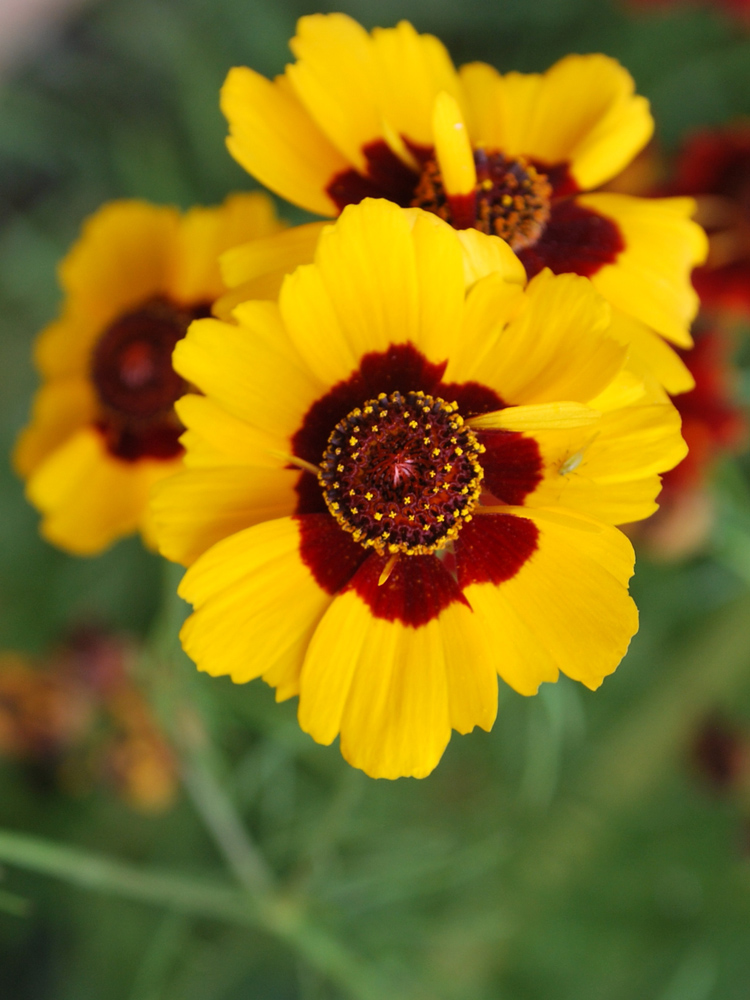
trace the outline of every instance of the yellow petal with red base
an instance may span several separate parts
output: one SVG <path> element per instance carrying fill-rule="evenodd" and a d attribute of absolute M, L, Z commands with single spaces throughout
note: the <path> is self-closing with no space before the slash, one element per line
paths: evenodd
<path fill-rule="evenodd" d="M 443 360 L 448 345 L 457 339 L 459 332 L 453 325 L 463 305 L 463 266 L 457 238 L 447 225 L 431 219 L 417 219 L 387 201 L 370 199 L 345 210 L 336 226 L 323 231 L 313 266 L 301 267 L 284 282 L 279 303 L 284 322 L 295 345 L 316 377 L 329 385 L 347 377 L 359 364 L 363 354 L 386 350 L 392 344 L 412 342 L 435 360 Z M 436 301 L 448 311 L 443 317 L 433 305 Z"/>
<path fill-rule="evenodd" d="M 572 174 L 581 189 L 594 188 L 622 170 L 647 142 L 654 130 L 647 100 L 634 94 L 634 83 L 629 73 L 613 59 L 602 55 L 566 56 L 543 74 L 499 73 L 487 64 L 475 63 L 461 67 L 460 78 L 466 95 L 468 120 L 474 143 L 513 157 L 521 155 L 550 165 L 569 163 Z"/>
<path fill-rule="evenodd" d="M 320 743 L 329 744 L 340 732 L 342 756 L 374 778 L 424 777 L 435 768 L 448 742 L 452 728 L 465 733 L 478 726 L 489 730 L 494 722 L 497 705 L 497 682 L 483 633 L 479 629 L 470 610 L 463 604 L 453 603 L 428 624 L 416 628 L 373 616 L 371 610 L 352 590 L 336 598 L 319 625 L 310 644 L 301 674 L 299 718 L 301 727 Z"/>
<path fill-rule="evenodd" d="M 591 277 L 594 286 L 617 308 L 645 324 L 679 346 L 689 347 L 692 343 L 688 327 L 697 312 L 698 299 L 690 281 L 691 269 L 705 259 L 707 244 L 705 233 L 690 217 L 694 210 L 694 202 L 688 198 L 646 199 L 610 193 L 579 196 L 578 203 L 615 222 L 622 235 L 625 246 L 614 263 L 605 265 Z"/>
<path fill-rule="evenodd" d="M 228 538 L 209 549 L 187 572 L 177 592 L 196 609 L 180 631 L 184 648 L 202 670 L 214 676 L 229 675 L 237 683 L 244 683 L 256 677 L 282 675 L 288 688 L 298 674 L 310 639 L 332 598 L 318 586 L 299 556 L 299 528 L 296 520 L 285 518 L 252 527 Z"/>
<path fill-rule="evenodd" d="M 325 191 L 331 179 L 350 165 L 310 117 L 287 81 L 281 78 L 273 82 L 245 67 L 231 69 L 221 90 L 221 108 L 229 123 L 230 129 L 227 146 L 233 157 L 251 174 L 272 190 L 298 205 L 320 215 L 334 215 L 338 209 Z"/>
<path fill-rule="evenodd" d="M 299 100 L 315 123 L 346 161 L 362 173 L 367 172 L 367 162 L 362 151 L 364 146 L 381 137 L 381 114 L 378 107 L 378 80 L 371 39 L 367 31 L 347 15 L 337 13 L 328 15 L 316 14 L 300 18 L 295 36 L 289 46 L 298 60 L 287 67 L 286 74 Z"/>
<path fill-rule="evenodd" d="M 469 585 L 464 592 L 481 621 L 478 626 L 490 628 L 499 642 L 494 651 L 497 670 L 508 684 L 525 694 L 534 693 L 540 680 L 554 679 L 554 668 L 594 689 L 616 669 L 638 627 L 638 613 L 626 587 L 633 570 L 634 557 L 631 544 L 619 530 L 571 511 L 543 509 L 509 508 L 507 512 L 532 520 L 539 531 L 537 548 L 515 576 L 498 586 L 484 583 Z M 529 664 L 528 671 L 511 643 L 521 634 L 515 618 L 525 626 L 523 653 Z M 501 641 L 506 628 L 511 641 Z"/>

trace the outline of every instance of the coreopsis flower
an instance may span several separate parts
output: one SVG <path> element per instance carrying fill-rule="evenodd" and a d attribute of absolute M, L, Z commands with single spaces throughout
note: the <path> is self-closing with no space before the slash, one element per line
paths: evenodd
<path fill-rule="evenodd" d="M 716 129 L 706 129 L 696 133 L 687 140 L 677 159 L 672 190 L 695 197 L 698 208 L 697 215 L 709 235 L 709 254 L 705 265 L 694 271 L 693 280 L 704 309 L 728 311 L 746 318 L 750 316 L 750 121 L 739 121 Z"/>
<path fill-rule="evenodd" d="M 35 400 L 31 422 L 18 439 L 14 464 L 27 482 L 27 496 L 43 515 L 41 530 L 46 539 L 76 554 L 95 554 L 121 536 L 140 530 L 150 538 L 146 498 L 153 483 L 179 467 L 183 450 L 178 440 L 183 430 L 172 406 L 187 386 L 171 367 L 171 352 L 194 317 L 209 315 L 212 301 L 224 291 L 217 262 L 218 254 L 235 244 L 280 230 L 269 198 L 257 193 L 230 197 L 221 208 L 195 208 L 183 215 L 171 207 L 160 207 L 140 201 L 118 201 L 105 205 L 86 222 L 81 236 L 60 265 L 60 281 L 66 296 L 60 317 L 42 332 L 36 346 L 36 361 L 44 381 Z"/>
<path fill-rule="evenodd" d="M 698 306 L 688 275 L 705 254 L 705 238 L 690 218 L 694 206 L 690 198 L 642 199 L 614 193 L 589 193 L 620 172 L 647 142 L 654 126 L 645 98 L 635 95 L 632 77 L 614 60 L 603 55 L 567 56 L 543 74 L 501 74 L 487 64 L 473 63 L 456 70 L 441 42 L 429 35 L 419 35 L 408 22 L 369 33 L 343 13 L 302 17 L 290 46 L 297 60 L 273 83 L 247 67 L 232 69 L 222 89 L 222 107 L 231 127 L 227 147 L 241 165 L 279 195 L 315 213 L 330 217 L 367 196 L 387 198 L 402 206 L 416 206 L 435 213 L 458 229 L 474 228 L 508 241 L 531 278 L 543 269 L 589 277 L 600 292 L 627 317 L 631 352 L 674 393 L 691 388 L 688 372 L 661 338 L 683 347 L 690 346 L 689 324 Z"/>
<path fill-rule="evenodd" d="M 626 589 L 634 561 L 629 541 L 612 524 L 651 514 L 661 471 L 684 455 L 677 413 L 663 395 L 653 403 L 633 376 L 620 374 L 628 347 L 609 332 L 610 308 L 585 278 L 542 271 L 526 287 L 523 268 L 506 243 L 475 231 L 457 232 L 434 215 L 375 199 L 350 207 L 321 236 L 314 263 L 299 268 L 284 281 L 278 302 L 252 301 L 235 308 L 233 323 L 199 319 L 175 350 L 175 369 L 204 395 L 188 394 L 176 405 L 186 430 L 186 469 L 156 487 L 154 513 L 162 554 L 190 566 L 179 591 L 196 608 L 181 632 L 184 647 L 202 670 L 240 683 L 261 677 L 276 688 L 278 700 L 299 695 L 299 724 L 320 743 L 330 744 L 339 733 L 344 758 L 374 777 L 425 776 L 436 766 L 452 732 L 492 727 L 497 708 L 497 676 L 526 696 L 562 671 L 593 689 L 616 668 L 637 626 L 637 611 Z"/>

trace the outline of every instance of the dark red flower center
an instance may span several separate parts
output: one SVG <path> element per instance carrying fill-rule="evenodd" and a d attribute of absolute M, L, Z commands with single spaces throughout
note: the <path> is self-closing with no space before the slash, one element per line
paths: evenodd
<path fill-rule="evenodd" d="M 546 176 L 522 157 L 508 159 L 501 152 L 478 149 L 474 152 L 477 180 L 475 190 L 467 195 L 449 196 L 445 191 L 438 163 L 432 158 L 424 166 L 413 200 L 412 205 L 435 213 L 457 228 L 475 228 L 487 234 L 500 236 L 516 251 L 532 245 L 539 239 L 550 216 L 552 187 Z"/>
<path fill-rule="evenodd" d="M 100 413 L 97 424 L 111 454 L 128 462 L 147 457 L 165 459 L 176 457 L 182 450 L 178 440 L 183 430 L 174 412 L 174 404 L 187 389 L 186 383 L 172 367 L 172 353 L 176 344 L 185 334 L 192 319 L 210 314 L 208 307 L 202 303 L 192 307 L 179 306 L 165 298 L 159 297 L 116 319 L 103 333 L 94 348 L 91 361 L 91 376 L 100 404 Z"/>
<path fill-rule="evenodd" d="M 474 583 L 501 583 L 515 575 L 535 551 L 538 533 L 533 521 L 499 513 L 481 513 L 477 491 L 490 506 L 520 505 L 542 479 L 542 460 L 536 440 L 518 433 L 499 431 L 470 432 L 459 419 L 500 409 L 506 404 L 491 387 L 474 382 L 443 382 L 444 365 L 431 362 L 409 343 L 363 357 L 358 369 L 311 406 L 292 442 L 294 456 L 322 469 L 319 475 L 304 471 L 299 480 L 297 514 L 301 535 L 300 555 L 321 588 L 331 595 L 353 588 L 376 616 L 419 628 L 455 601 L 466 603 L 462 588 Z M 421 500 L 424 532 L 408 519 Z"/>
<path fill-rule="evenodd" d="M 337 424 L 329 439 L 318 477 L 328 509 L 342 528 L 352 534 L 354 540 L 380 553 L 424 555 L 442 548 L 457 535 L 463 523 L 471 519 L 471 513 L 477 501 L 483 472 L 477 457 L 485 450 L 457 412 L 458 405 L 418 392 L 382 394 L 358 407 Z"/>
<path fill-rule="evenodd" d="M 338 209 L 358 203 L 367 197 L 386 198 L 404 207 L 415 206 L 435 213 L 458 229 L 476 228 L 488 234 L 502 236 L 518 254 L 530 278 L 547 266 L 556 274 L 571 273 L 591 277 L 607 264 L 614 263 L 625 248 L 624 237 L 615 221 L 582 204 L 573 196 L 580 190 L 566 162 L 550 164 L 524 157 L 508 158 L 500 151 L 474 150 L 478 184 L 470 194 L 450 197 L 446 194 L 433 148 L 417 145 L 402 137 L 420 171 L 410 168 L 380 139 L 362 147 L 367 167 L 363 173 L 351 168 L 334 175 L 326 189 Z"/>

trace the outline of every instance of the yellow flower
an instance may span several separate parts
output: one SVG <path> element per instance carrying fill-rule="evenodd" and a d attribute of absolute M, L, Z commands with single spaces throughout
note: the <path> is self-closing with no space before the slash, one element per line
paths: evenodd
<path fill-rule="evenodd" d="M 522 260 L 530 278 L 547 266 L 555 273 L 586 275 L 613 305 L 631 318 L 631 352 L 673 392 L 687 391 L 693 384 L 687 368 L 661 338 L 690 347 L 689 325 L 698 307 L 689 278 L 692 267 L 706 256 L 705 236 L 690 218 L 695 203 L 689 198 L 645 199 L 610 193 L 585 194 L 619 173 L 648 141 L 654 127 L 646 99 L 635 95 L 632 77 L 614 60 L 603 55 L 567 56 L 543 74 L 500 74 L 487 64 L 473 63 L 456 70 L 442 44 L 431 35 L 419 35 L 408 22 L 369 33 L 345 14 L 302 17 L 290 46 L 297 59 L 274 83 L 246 67 L 231 69 L 222 91 L 222 107 L 231 127 L 227 147 L 240 164 L 275 192 L 315 213 L 330 216 L 369 195 L 431 210 L 460 229 L 474 227 L 507 240 Z"/>
<path fill-rule="evenodd" d="M 660 471 L 685 455 L 676 412 L 663 394 L 652 401 L 634 376 L 620 374 L 627 347 L 608 332 L 610 308 L 585 278 L 542 272 L 524 288 L 524 270 L 506 243 L 475 231 L 457 232 L 433 215 L 367 199 L 325 230 L 312 265 L 301 266 L 284 282 L 278 302 L 250 301 L 235 309 L 235 324 L 209 318 L 195 322 L 175 353 L 175 368 L 205 395 L 187 395 L 176 405 L 186 430 L 186 469 L 157 487 L 153 508 L 161 552 L 190 566 L 179 591 L 196 609 L 182 630 L 182 644 L 203 671 L 242 683 L 260 676 L 276 688 L 278 700 L 299 694 L 299 723 L 315 740 L 329 745 L 339 733 L 344 758 L 374 777 L 425 776 L 436 766 L 452 732 L 492 727 L 497 705 L 497 675 L 525 695 L 562 671 L 594 689 L 617 665 L 637 627 L 637 612 L 626 590 L 634 559 L 629 541 L 610 522 L 642 518 L 654 510 Z"/>
<path fill-rule="evenodd" d="M 281 228 L 269 198 L 257 193 L 230 197 L 221 208 L 194 208 L 182 216 L 176 209 L 135 201 L 111 202 L 87 220 L 81 236 L 60 265 L 60 281 L 66 296 L 60 317 L 41 333 L 36 346 L 36 362 L 44 381 L 36 397 L 31 422 L 19 437 L 14 457 L 17 469 L 27 481 L 27 496 L 43 515 L 41 530 L 46 539 L 80 556 L 97 553 L 121 536 L 140 529 L 149 540 L 151 533 L 147 502 L 152 483 L 180 467 L 182 450 L 178 440 L 183 429 L 174 413 L 173 403 L 187 388 L 170 364 L 173 347 L 196 316 L 209 315 L 212 301 L 225 290 L 218 270 L 217 255 L 237 243 L 275 233 Z"/>

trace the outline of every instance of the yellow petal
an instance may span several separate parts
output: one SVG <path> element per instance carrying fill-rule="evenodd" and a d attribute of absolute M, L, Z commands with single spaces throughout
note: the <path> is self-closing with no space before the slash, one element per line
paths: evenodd
<path fill-rule="evenodd" d="M 294 519 L 284 518 L 256 525 L 228 538 L 209 549 L 187 572 L 179 588 L 179 594 L 197 609 L 182 628 L 181 637 L 184 648 L 200 669 L 214 676 L 228 675 L 238 684 L 260 676 L 284 676 L 287 689 L 299 673 L 307 646 L 319 621 L 332 599 L 315 581 L 299 555 L 299 527 Z"/>
<path fill-rule="evenodd" d="M 594 689 L 618 666 L 638 625 L 637 611 L 626 589 L 632 572 L 634 557 L 629 540 L 617 529 L 575 513 L 546 509 L 508 508 L 508 512 L 533 520 L 539 531 L 538 548 L 514 577 L 497 587 L 486 583 L 469 585 L 465 592 L 479 619 L 478 624 L 491 628 L 499 643 L 496 648 L 497 668 L 503 678 L 522 693 L 532 693 L 539 680 L 552 679 L 554 668 Z M 511 642 L 527 643 L 529 670 L 524 672 L 523 649 L 505 651 Z M 509 642 L 502 641 L 506 620 L 509 624 Z M 515 622 L 516 617 L 527 630 L 522 634 Z M 508 671 L 507 663 L 513 664 L 513 672 Z"/>
<path fill-rule="evenodd" d="M 262 242 L 282 230 L 282 225 L 277 218 L 272 200 L 261 192 L 232 195 L 218 208 L 193 207 L 182 218 L 177 236 L 175 252 L 176 262 L 171 284 L 167 290 L 178 302 L 190 304 L 202 302 L 210 303 L 225 290 L 218 264 L 219 256 L 230 248 L 251 240 Z"/>
<path fill-rule="evenodd" d="M 650 375 L 662 385 L 671 396 L 691 391 L 695 385 L 695 381 L 689 369 L 674 349 L 660 336 L 641 322 L 618 309 L 613 309 L 613 327 L 618 334 L 629 341 L 629 356 L 628 367 L 633 369 L 634 375 L 646 378 Z"/>
<path fill-rule="evenodd" d="M 300 472 L 284 469 L 256 468 L 248 466 L 230 466 L 185 470 L 158 484 L 152 494 L 151 509 L 159 551 L 173 561 L 189 565 L 218 541 L 256 524 L 292 515 L 298 501 L 295 488 Z"/>
<path fill-rule="evenodd" d="M 692 343 L 688 327 L 698 308 L 698 299 L 690 280 L 691 269 L 704 259 L 707 245 L 704 231 L 690 219 L 695 203 L 688 198 L 648 199 L 613 193 L 580 196 L 579 203 L 614 221 L 622 234 L 625 246 L 615 262 L 602 267 L 592 278 L 593 284 L 614 306 L 680 346 L 689 347 Z"/>
<path fill-rule="evenodd" d="M 237 325 L 209 319 L 193 322 L 185 339 L 179 342 L 174 353 L 174 365 L 176 370 L 233 415 L 272 436 L 286 440 L 298 429 L 307 408 L 326 390 L 313 379 L 290 342 L 274 303 L 250 302 L 236 309 Z"/>
<path fill-rule="evenodd" d="M 548 164 L 568 163 L 580 188 L 588 189 L 599 185 L 622 170 L 646 144 L 654 129 L 647 100 L 634 94 L 634 85 L 631 75 L 614 60 L 602 55 L 568 55 L 542 74 L 511 73 L 502 76 L 486 64 L 476 63 L 461 67 L 460 76 L 467 98 L 470 130 L 475 143 L 498 149 L 507 155 L 532 157 Z"/>
<path fill-rule="evenodd" d="M 506 282 L 522 286 L 526 284 L 526 273 L 522 263 L 507 243 L 498 237 L 490 236 L 473 229 L 468 229 L 456 232 L 464 253 L 464 275 L 466 287 L 470 286 L 480 279 L 490 274 L 498 274 Z"/>
<path fill-rule="evenodd" d="M 107 453 L 100 435 L 93 429 L 86 428 L 79 431 L 42 462 L 29 479 L 26 492 L 30 500 L 44 515 L 40 531 L 51 542 L 77 555 L 95 555 L 117 539 L 138 530 L 147 507 L 148 495 L 154 478 L 175 472 L 176 462 L 127 463 L 114 458 Z"/>
<path fill-rule="evenodd" d="M 277 455 L 288 447 L 288 440 L 282 435 L 262 431 L 239 419 L 204 395 L 187 394 L 174 405 L 180 419 L 187 429 L 180 439 L 186 450 L 184 465 L 191 468 L 209 468 L 219 466 L 236 465 L 275 468 L 282 468 L 288 463 Z"/>
<path fill-rule="evenodd" d="M 608 523 L 621 524 L 639 520 L 653 513 L 660 488 L 658 473 L 666 471 L 682 460 L 687 450 L 680 433 L 680 417 L 673 405 L 668 402 L 662 404 L 628 406 L 605 413 L 593 428 L 564 431 L 541 431 L 534 434 L 543 459 L 543 479 L 523 502 L 532 507 L 568 507 Z"/>
<path fill-rule="evenodd" d="M 465 195 L 474 192 L 477 180 L 473 152 L 466 127 L 458 104 L 455 99 L 445 92 L 441 92 L 436 99 L 433 114 L 433 128 L 435 151 L 445 189 L 448 195 Z"/>
<path fill-rule="evenodd" d="M 366 173 L 367 161 L 361 149 L 381 136 L 380 112 L 378 106 L 377 74 L 370 35 L 355 21 L 343 13 L 304 16 L 297 22 L 297 32 L 289 45 L 298 61 L 287 67 L 287 75 L 298 98 L 316 124 L 346 161 L 362 173 Z"/>
<path fill-rule="evenodd" d="M 601 415 L 599 411 L 580 403 L 568 402 L 553 403 L 510 407 L 470 418 L 467 422 L 472 429 L 518 431 L 516 432 L 587 427 L 597 423 Z"/>
<path fill-rule="evenodd" d="M 420 342 L 420 306 L 414 245 L 409 218 L 397 206 L 385 201 L 368 199 L 360 204 L 346 208 L 336 225 L 325 230 L 320 238 L 314 265 L 298 268 L 283 284 L 279 305 L 286 327 L 299 352 L 319 379 L 329 385 L 347 377 L 359 364 L 363 354 L 386 350 L 391 343 Z"/>
<path fill-rule="evenodd" d="M 324 191 L 335 175 L 350 168 L 349 163 L 336 149 L 311 118 L 291 89 L 280 81 L 271 82 L 247 67 L 231 69 L 221 91 L 221 107 L 231 130 L 226 144 L 233 157 L 251 174 L 269 188 L 292 202 L 321 215 L 336 215 L 336 205 Z"/>
<path fill-rule="evenodd" d="M 221 255 L 219 262 L 224 283 L 231 288 L 271 273 L 291 273 L 297 266 L 312 262 L 316 246 L 325 223 L 311 223 L 297 226 L 237 245 L 239 241 Z"/>
<path fill-rule="evenodd" d="M 471 612 L 463 604 L 453 603 L 428 624 L 415 628 L 374 617 L 369 608 L 352 590 L 335 599 L 312 638 L 301 676 L 299 718 L 301 727 L 320 743 L 329 744 L 340 731 L 342 755 L 352 764 L 372 777 L 395 778 L 403 776 L 424 777 L 435 768 L 449 740 L 452 725 L 466 733 L 477 724 L 489 730 L 496 714 L 497 689 L 483 634 L 476 628 Z"/>
<path fill-rule="evenodd" d="M 76 431 L 91 421 L 95 411 L 94 391 L 89 381 L 81 377 L 55 380 L 41 387 L 35 396 L 30 424 L 19 435 L 13 457 L 15 468 L 26 479 L 41 461 Z"/>
<path fill-rule="evenodd" d="M 375 28 L 372 34 L 373 53 L 378 67 L 381 107 L 384 118 L 398 135 L 406 137 L 413 144 L 429 147 L 433 144 L 432 117 L 435 99 L 442 90 L 462 104 L 463 100 L 459 79 L 445 46 L 435 36 L 418 34 L 410 23 L 402 21 L 393 29 Z"/>
<path fill-rule="evenodd" d="M 617 375 L 626 357 L 627 347 L 609 335 L 610 311 L 606 302 L 596 293 L 587 279 L 570 274 L 555 276 L 544 270 L 530 282 L 526 294 L 526 306 L 498 332 L 484 362 L 483 382 L 494 388 L 505 402 L 517 404 L 546 403 L 561 400 L 587 402 L 603 390 Z"/>

